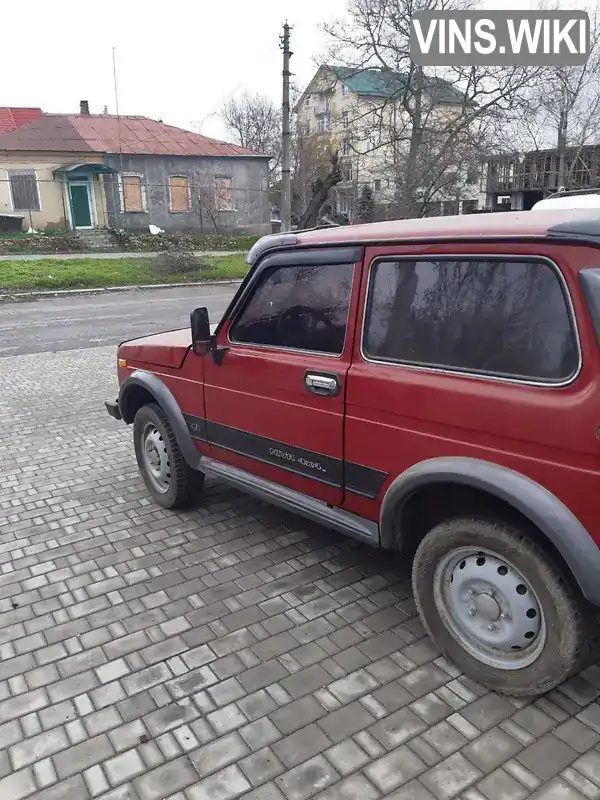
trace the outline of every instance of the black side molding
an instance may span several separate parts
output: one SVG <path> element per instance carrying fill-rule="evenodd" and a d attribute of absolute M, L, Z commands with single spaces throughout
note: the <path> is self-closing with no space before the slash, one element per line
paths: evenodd
<path fill-rule="evenodd" d="M 398 524 L 402 528 L 402 508 L 405 501 L 421 488 L 437 483 L 460 484 L 479 489 L 504 501 L 528 518 L 547 538 L 561 554 L 586 598 L 595 605 L 600 606 L 600 548 L 579 521 L 559 499 L 538 483 L 517 472 L 483 460 L 460 457 L 445 457 L 431 459 L 415 465 L 407 470 L 390 485 L 383 499 L 380 520 L 381 544 L 385 547 L 392 547 Z"/>

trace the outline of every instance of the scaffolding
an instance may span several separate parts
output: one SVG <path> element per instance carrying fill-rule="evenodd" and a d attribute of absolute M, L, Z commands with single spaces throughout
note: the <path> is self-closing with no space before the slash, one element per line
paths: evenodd
<path fill-rule="evenodd" d="M 541 191 L 546 194 L 559 190 L 560 153 L 556 148 L 523 153 L 503 154 L 489 158 L 487 162 L 486 190 L 487 194 L 508 194 L 520 191 Z M 600 145 L 588 145 L 578 148 L 569 148 L 565 151 L 564 188 L 575 189 L 596 188 L 600 182 Z"/>

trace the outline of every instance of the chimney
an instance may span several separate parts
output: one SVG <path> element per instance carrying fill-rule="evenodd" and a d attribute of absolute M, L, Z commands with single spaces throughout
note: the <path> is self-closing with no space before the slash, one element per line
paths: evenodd
<path fill-rule="evenodd" d="M 86 100 L 82 100 L 81 102 L 80 100 L 80 114 L 83 115 L 90 115 L 89 104 L 90 103 Z"/>

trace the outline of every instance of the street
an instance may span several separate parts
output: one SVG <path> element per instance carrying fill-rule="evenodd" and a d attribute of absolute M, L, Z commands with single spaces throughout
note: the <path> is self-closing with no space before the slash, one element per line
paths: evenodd
<path fill-rule="evenodd" d="M 102 401 L 116 396 L 114 343 L 126 338 L 186 324 L 191 307 L 207 304 L 216 322 L 234 287 L 212 287 L 43 300 L 1 306 L 0 459 L 0 800 L 301 800 L 453 800 L 598 800 L 600 791 L 600 667 L 596 665 L 537 701 L 506 698 L 489 692 L 465 678 L 433 647 L 416 615 L 407 564 L 210 480 L 199 510 L 173 513 L 152 504 L 137 469 L 130 428 L 106 415 Z"/>
<path fill-rule="evenodd" d="M 0 356 L 17 355 L 98 347 L 157 332 L 184 327 L 189 324 L 189 315 L 194 308 L 204 305 L 208 307 L 212 322 L 218 322 L 238 286 L 232 284 L 214 286 L 106 293 L 43 298 L 33 302 L 3 303 L 0 307 Z"/>

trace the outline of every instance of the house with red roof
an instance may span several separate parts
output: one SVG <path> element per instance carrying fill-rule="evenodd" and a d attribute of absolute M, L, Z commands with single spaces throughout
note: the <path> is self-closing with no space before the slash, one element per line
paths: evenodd
<path fill-rule="evenodd" d="M 10 131 L 25 124 L 42 115 L 42 108 L 1 107 L 0 108 L 0 132 L 5 132 Z"/>
<path fill-rule="evenodd" d="M 268 165 L 269 156 L 141 116 L 121 116 L 89 113 L 88 102 L 82 101 L 79 114 L 42 113 L 40 109 L 0 109 L 0 214 L 23 214 L 25 228 L 65 228 L 83 231 L 96 228 L 147 230 L 149 223 L 167 230 L 200 230 L 207 233 L 269 233 Z"/>

